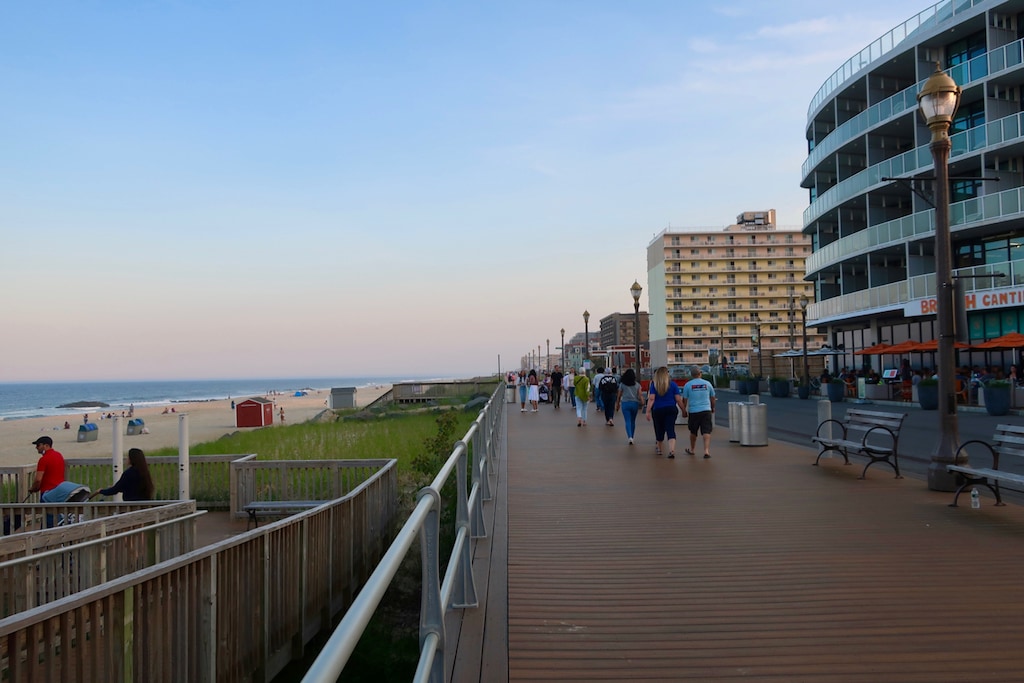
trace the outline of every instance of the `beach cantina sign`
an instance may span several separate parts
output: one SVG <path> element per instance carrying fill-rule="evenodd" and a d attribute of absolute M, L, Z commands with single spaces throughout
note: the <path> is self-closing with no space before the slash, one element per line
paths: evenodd
<path fill-rule="evenodd" d="M 977 311 L 1024 306 L 1024 288 L 1006 288 L 977 293 L 973 292 L 964 294 L 963 306 L 965 311 Z M 911 317 L 937 314 L 937 304 L 935 296 L 907 302 L 904 307 L 904 316 Z"/>

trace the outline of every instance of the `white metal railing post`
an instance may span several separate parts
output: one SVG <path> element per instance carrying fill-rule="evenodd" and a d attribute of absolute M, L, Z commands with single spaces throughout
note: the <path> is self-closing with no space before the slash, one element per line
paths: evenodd
<path fill-rule="evenodd" d="M 489 480 L 486 474 L 487 463 L 486 446 L 486 428 L 478 430 L 473 437 L 472 461 L 470 467 L 472 477 L 471 484 L 471 490 L 476 490 L 476 495 L 472 497 L 473 508 L 470 516 L 472 537 L 477 538 L 486 537 L 487 533 L 483 512 L 483 501 L 490 496 Z M 479 420 L 486 427 L 487 422 L 485 413 L 481 413 Z"/>
<path fill-rule="evenodd" d="M 179 414 L 178 426 L 179 438 L 178 463 L 178 500 L 190 500 L 190 494 L 189 445 L 189 438 L 188 417 L 187 413 Z"/>
<path fill-rule="evenodd" d="M 425 497 L 431 497 L 432 503 L 420 531 L 422 570 L 421 608 L 419 634 L 421 651 L 428 646 L 428 642 L 433 645 L 435 652 L 429 665 L 429 682 L 444 683 L 444 647 L 445 643 L 444 622 L 445 607 L 441 600 L 441 583 L 439 573 L 439 523 L 441 503 L 440 493 L 432 487 L 426 487 L 420 491 L 417 502 Z"/>
<path fill-rule="evenodd" d="M 462 448 L 456 470 L 457 478 L 456 537 L 462 536 L 462 543 L 458 550 L 459 556 L 456 560 L 459 566 L 454 583 L 454 597 L 451 601 L 451 606 L 462 609 L 477 606 L 478 602 L 475 587 L 475 582 L 472 570 L 473 542 L 468 503 L 467 474 L 468 447 L 464 440 L 456 443 L 456 449 Z"/>
<path fill-rule="evenodd" d="M 122 422 L 123 418 L 119 415 L 113 416 L 112 455 L 112 477 L 111 481 L 115 483 L 119 481 L 123 467 L 123 435 Z M 114 502 L 122 502 L 123 498 L 121 493 L 117 493 L 110 499 Z"/>

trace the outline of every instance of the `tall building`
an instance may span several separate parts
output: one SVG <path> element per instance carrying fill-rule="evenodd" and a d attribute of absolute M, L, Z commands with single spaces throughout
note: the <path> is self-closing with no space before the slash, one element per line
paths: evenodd
<path fill-rule="evenodd" d="M 825 330 L 836 345 L 842 344 L 846 355 L 838 362 L 857 366 L 865 356 L 852 356 L 853 351 L 879 342 L 928 341 L 936 338 L 934 213 L 933 160 L 929 145 L 931 135 L 919 112 L 917 95 L 938 63 L 962 89 L 962 97 L 950 129 L 950 216 L 954 273 L 965 292 L 957 297 L 966 309 L 967 329 L 961 334 L 973 343 L 1013 331 L 1023 331 L 1024 284 L 1024 40 L 1024 4 L 1018 1 L 968 0 L 938 3 L 897 26 L 839 67 L 810 101 L 806 129 L 808 155 L 803 164 L 801 185 L 808 190 L 809 204 L 803 215 L 803 233 L 812 240 L 813 254 L 807 259 L 805 276 L 815 289 L 817 302 L 808 308 L 808 322 Z M 985 362 L 983 355 L 960 354 L 960 363 Z M 913 356 L 913 365 L 935 363 L 926 356 Z"/>
<path fill-rule="evenodd" d="M 741 213 L 735 225 L 716 230 L 662 231 L 648 246 L 648 287 L 650 306 L 650 344 L 652 366 L 700 365 L 720 363 L 723 355 L 729 363 L 748 363 L 755 374 L 775 374 L 776 354 L 792 349 L 803 350 L 801 301 L 813 301 L 813 287 L 803 279 L 806 258 L 811 252 L 811 238 L 799 232 L 776 230 L 775 209 Z M 807 351 L 819 351 L 826 338 L 809 328 Z M 788 375 L 791 367 L 788 361 L 777 366 Z"/>
<path fill-rule="evenodd" d="M 600 319 L 600 331 L 599 335 L 601 348 L 608 348 L 613 346 L 630 345 L 635 345 L 637 341 L 636 320 L 636 314 L 632 313 L 613 313 Z M 647 347 L 649 339 L 649 313 L 640 310 L 639 315 L 640 328 L 639 333 L 639 342 L 642 347 Z"/>

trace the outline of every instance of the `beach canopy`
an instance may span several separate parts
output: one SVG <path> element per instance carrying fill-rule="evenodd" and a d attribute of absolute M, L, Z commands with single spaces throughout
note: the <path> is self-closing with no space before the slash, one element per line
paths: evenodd
<path fill-rule="evenodd" d="M 1017 332 L 1012 332 L 982 343 L 977 344 L 972 348 L 987 350 L 1006 350 L 1011 349 L 1024 348 L 1024 334 Z"/>
<path fill-rule="evenodd" d="M 880 355 L 887 352 L 887 349 L 892 347 L 888 344 L 880 342 L 855 352 L 852 355 Z"/>
<path fill-rule="evenodd" d="M 802 357 L 803 353 L 802 350 L 791 349 L 779 354 L 774 354 L 774 358 L 791 358 Z"/>

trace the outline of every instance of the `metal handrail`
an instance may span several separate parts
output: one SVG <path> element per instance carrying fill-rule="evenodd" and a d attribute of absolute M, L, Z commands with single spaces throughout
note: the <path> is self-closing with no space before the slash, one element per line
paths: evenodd
<path fill-rule="evenodd" d="M 491 498 L 490 479 L 505 411 L 505 385 L 501 382 L 464 437 L 458 441 L 431 484 L 420 490 L 413 511 L 302 680 L 311 683 L 337 680 L 413 544 L 419 537 L 422 557 L 422 591 L 419 636 L 421 651 L 414 681 L 444 682 L 445 616 L 450 609 L 478 606 L 472 569 L 473 539 L 486 536 L 482 504 Z M 454 470 L 457 480 L 456 537 L 444 577 L 439 570 L 441 491 Z M 473 456 L 472 468 L 467 467 L 470 442 Z M 467 472 L 471 469 L 472 481 L 467 483 Z"/>

